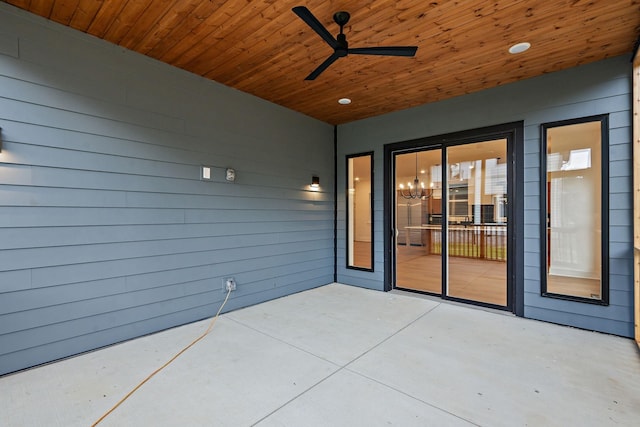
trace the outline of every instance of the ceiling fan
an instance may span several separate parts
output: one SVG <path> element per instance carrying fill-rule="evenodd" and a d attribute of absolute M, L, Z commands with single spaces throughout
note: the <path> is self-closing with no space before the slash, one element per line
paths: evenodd
<path fill-rule="evenodd" d="M 306 7 L 303 6 L 293 7 L 292 11 L 297 15 L 335 50 L 332 54 L 305 78 L 305 80 L 314 80 L 326 69 L 339 58 L 345 57 L 349 54 L 369 55 L 400 56 L 413 57 L 417 50 L 417 46 L 399 46 L 377 47 L 349 48 L 346 37 L 343 33 L 343 28 L 348 22 L 350 18 L 350 13 L 343 11 L 336 12 L 333 17 L 334 21 L 340 26 L 340 32 L 335 39 L 329 32 Z"/>

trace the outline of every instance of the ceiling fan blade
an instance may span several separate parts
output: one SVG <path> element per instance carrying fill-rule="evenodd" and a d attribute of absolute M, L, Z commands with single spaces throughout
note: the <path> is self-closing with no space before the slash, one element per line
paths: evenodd
<path fill-rule="evenodd" d="M 331 55 L 313 71 L 304 79 L 307 80 L 313 80 L 317 77 L 327 68 L 334 62 L 341 57 L 335 53 L 334 53 Z"/>
<path fill-rule="evenodd" d="M 418 48 L 415 46 L 394 46 L 392 47 L 376 47 L 356 48 L 352 48 L 348 49 L 348 54 L 375 55 L 396 56 L 400 56 L 411 57 L 415 55 Z"/>
<path fill-rule="evenodd" d="M 329 32 L 306 7 L 302 6 L 297 6 L 291 10 L 297 15 L 323 39 L 334 49 L 336 49 L 338 45 L 336 40 Z"/>

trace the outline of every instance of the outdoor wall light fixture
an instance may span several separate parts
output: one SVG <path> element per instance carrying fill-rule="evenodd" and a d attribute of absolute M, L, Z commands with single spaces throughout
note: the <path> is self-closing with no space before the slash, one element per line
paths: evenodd
<path fill-rule="evenodd" d="M 314 189 L 320 188 L 319 187 L 319 177 L 317 176 L 312 176 L 312 181 L 310 187 Z"/>

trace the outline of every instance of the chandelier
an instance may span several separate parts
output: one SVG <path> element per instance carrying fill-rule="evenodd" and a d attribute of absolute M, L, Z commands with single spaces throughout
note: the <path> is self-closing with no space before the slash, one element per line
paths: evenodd
<path fill-rule="evenodd" d="M 413 184 L 407 182 L 408 189 L 406 193 L 403 184 L 399 185 L 400 189 L 399 192 L 403 198 L 408 199 L 426 199 L 430 197 L 433 193 L 433 189 L 426 191 L 425 188 L 424 182 L 421 183 L 418 178 L 418 154 L 416 151 L 416 159 L 415 178 Z"/>

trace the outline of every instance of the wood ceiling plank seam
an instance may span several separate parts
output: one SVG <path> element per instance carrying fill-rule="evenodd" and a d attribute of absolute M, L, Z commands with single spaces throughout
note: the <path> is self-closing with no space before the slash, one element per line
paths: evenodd
<path fill-rule="evenodd" d="M 229 18 L 237 13 L 241 10 L 242 3 L 233 0 L 225 1 L 221 12 L 212 15 L 198 26 L 198 33 L 191 33 L 197 38 L 198 42 L 178 52 L 174 52 L 173 48 L 167 53 L 176 57 L 170 63 L 173 65 L 181 68 L 188 69 L 192 61 L 208 51 L 221 52 L 216 46 L 225 39 L 219 35 L 218 30 Z M 189 35 L 189 39 L 193 38 Z M 175 46 L 180 47 L 180 45 Z"/>
<path fill-rule="evenodd" d="M 272 33 L 262 38 L 262 47 L 257 54 L 256 49 L 252 49 L 247 53 L 251 56 L 251 61 L 248 66 L 243 58 L 238 54 L 227 55 L 227 58 L 220 58 L 220 60 L 228 71 L 222 70 L 211 70 L 207 75 L 216 77 L 218 81 L 225 81 L 232 85 L 237 81 L 241 81 L 249 76 L 268 71 L 273 62 L 282 59 L 287 59 L 286 66 L 295 65 L 297 62 L 291 53 L 291 49 L 297 49 L 293 37 L 286 35 L 291 33 L 289 30 L 297 27 L 296 23 L 291 21 L 283 27 L 279 27 Z M 276 38 L 284 41 L 279 49 L 274 53 L 273 47 L 265 41 Z M 323 60 L 330 55 L 332 51 L 330 47 L 326 44 L 326 49 L 323 49 L 322 58 L 317 59 L 318 64 Z M 306 58 L 306 49 L 295 50 L 304 58 Z M 314 39 L 320 37 L 312 30 L 308 40 Z M 241 65 L 248 70 L 239 74 L 237 70 Z M 281 68 L 283 64 L 279 64 Z"/>
<path fill-rule="evenodd" d="M 361 18 L 359 16 L 355 18 L 350 26 L 348 36 L 354 47 L 366 47 L 370 45 L 380 45 L 400 35 L 404 35 L 405 39 L 407 33 L 417 33 L 422 26 L 427 26 L 428 22 L 433 22 L 433 18 L 424 12 L 425 5 L 421 3 L 417 3 L 412 7 L 403 9 L 397 14 L 389 14 L 389 10 L 382 10 L 373 15 Z M 398 9 L 397 2 L 394 2 L 394 10 Z M 393 22 L 389 26 L 389 20 Z"/>
<path fill-rule="evenodd" d="M 244 68 L 250 73 L 254 74 L 260 71 L 258 67 L 265 60 L 262 55 L 266 54 L 268 58 L 281 57 L 291 50 L 290 38 L 283 34 L 296 25 L 292 21 L 283 17 L 283 11 L 270 6 L 261 12 L 262 19 L 266 22 L 257 31 L 234 33 L 233 49 L 222 53 L 212 64 L 214 64 L 204 75 L 224 76 L 221 80 L 228 81 L 236 77 L 239 71 Z M 271 39 L 281 41 L 275 44 L 279 48 L 274 50 L 274 43 L 270 43 Z M 260 55 L 255 54 L 260 51 Z"/>
<path fill-rule="evenodd" d="M 527 38 L 532 44 L 532 48 L 540 50 L 544 45 L 548 45 L 552 42 L 559 45 L 564 44 L 573 43 L 572 48 L 577 46 L 581 49 L 592 49 L 589 39 L 581 36 L 588 34 L 616 31 L 617 28 L 627 28 L 632 31 L 628 31 L 629 49 L 631 49 L 636 34 L 631 30 L 632 18 L 627 20 L 616 15 L 603 14 L 596 19 L 590 22 L 595 29 L 590 26 L 586 26 L 578 27 L 574 25 L 558 27 L 556 26 L 552 29 L 542 27 L 530 32 Z"/>
<path fill-rule="evenodd" d="M 80 0 L 72 18 L 68 25 L 73 28 L 86 33 L 88 28 L 95 18 L 99 10 L 104 4 L 104 0 Z"/>
<path fill-rule="evenodd" d="M 183 41 L 187 35 L 193 32 L 201 23 L 215 12 L 218 8 L 211 2 L 205 1 L 199 3 L 197 7 L 187 16 L 181 25 L 174 27 L 169 34 L 148 52 L 148 55 L 158 59 L 161 59 L 167 51 Z"/>
<path fill-rule="evenodd" d="M 441 71 L 431 73 L 432 77 L 444 73 L 445 75 L 454 71 L 456 67 L 465 66 L 468 72 L 471 64 L 476 62 L 474 57 L 469 57 L 467 53 L 466 56 L 459 56 L 455 58 L 443 58 L 430 64 L 417 64 L 415 71 L 418 73 L 424 72 L 424 67 L 430 67 Z M 537 54 L 524 57 L 510 56 L 506 53 L 495 55 L 484 55 L 484 58 L 480 65 L 489 66 L 494 66 L 503 68 L 511 63 L 516 64 L 526 64 L 534 58 L 541 58 L 548 61 L 546 56 Z M 550 42 L 540 41 L 536 44 L 536 49 L 542 52 L 546 51 L 545 46 L 554 44 L 554 40 Z M 613 51 L 613 55 L 624 54 L 629 48 L 621 49 L 618 48 Z M 599 49 L 594 46 L 589 50 Z M 571 55 L 575 55 L 573 52 Z"/>
<path fill-rule="evenodd" d="M 525 0 L 506 2 L 499 7 L 494 1 L 494 8 L 489 12 L 483 12 L 477 7 L 477 3 L 469 3 L 468 7 L 462 10 L 458 9 L 451 9 L 436 18 L 432 18 L 428 15 L 424 16 L 435 25 L 428 26 L 426 32 L 421 33 L 418 38 L 419 41 L 440 37 L 449 38 L 449 34 L 457 29 L 465 27 L 472 24 L 485 26 L 487 22 L 492 22 L 495 18 L 495 14 L 509 14 L 504 10 L 517 7 L 525 3 Z"/>
<path fill-rule="evenodd" d="M 128 3 L 128 1 L 117 2 L 117 0 L 106 0 L 102 7 L 98 11 L 95 17 L 86 30 L 87 33 L 95 36 L 104 39 L 107 32 L 120 15 L 122 10 Z M 115 7 L 111 6 L 115 1 Z"/>
<path fill-rule="evenodd" d="M 210 49 L 192 60 L 190 64 L 185 67 L 195 73 L 204 77 L 210 76 L 213 70 L 216 70 L 220 65 L 218 64 L 224 64 L 224 58 L 239 56 L 243 56 L 244 52 L 235 46 L 225 51 L 222 51 Z M 224 84 L 224 83 L 216 79 L 213 79 L 220 82 Z"/>
<path fill-rule="evenodd" d="M 75 10 L 78 5 L 79 0 L 55 0 L 50 15 L 49 19 L 53 21 L 61 24 L 67 26 L 71 20 L 73 16 Z"/>
<path fill-rule="evenodd" d="M 267 0 L 265 7 L 260 10 L 261 21 L 266 20 L 266 24 L 260 26 L 259 29 L 250 30 L 248 26 L 244 29 L 240 27 L 236 30 L 232 31 L 233 36 L 230 40 L 225 37 L 225 41 L 232 44 L 233 48 L 222 52 L 222 53 L 214 58 L 210 57 L 200 58 L 201 66 L 191 64 L 198 73 L 206 77 L 216 75 L 216 70 L 222 66 L 225 70 L 229 70 L 228 74 L 235 75 L 237 68 L 238 58 L 250 57 L 253 58 L 253 49 L 257 43 L 268 45 L 267 41 L 272 39 L 273 35 L 282 29 L 283 25 L 277 25 L 277 22 L 287 20 L 287 16 L 282 14 L 288 9 L 282 9 L 280 5 L 276 6 Z M 251 36 L 253 33 L 254 37 L 251 41 L 251 45 L 243 39 Z M 289 42 L 284 39 L 286 42 L 278 44 L 279 48 L 285 45 Z M 291 24 L 291 20 L 284 26 L 286 27 Z M 273 46 L 269 50 L 273 53 Z M 281 37 L 276 40 L 283 40 Z"/>
<path fill-rule="evenodd" d="M 545 22 L 546 25 L 554 25 L 548 22 L 563 13 L 558 11 L 557 3 L 553 2 L 542 3 L 543 7 L 531 7 L 530 3 L 523 4 L 524 10 L 507 10 L 495 17 L 496 21 L 495 27 L 500 28 L 501 22 L 505 22 L 503 29 L 523 28 L 526 30 L 530 29 L 531 26 L 536 25 L 540 22 Z M 464 33 L 468 39 L 475 37 L 473 30 L 479 28 L 481 33 L 487 31 L 484 27 L 484 21 L 475 21 L 473 25 L 468 25 L 464 27 Z M 597 15 L 601 11 L 593 9 L 589 9 L 591 15 Z M 513 19 L 514 16 L 526 16 L 518 20 Z M 612 8 L 609 2 L 605 7 Z M 565 12 L 566 16 L 574 16 L 569 14 Z M 449 34 L 446 38 L 451 38 Z M 437 41 L 440 36 L 436 36 Z M 582 13 L 583 17 L 586 11 Z M 569 2 L 563 2 L 569 4 Z M 566 17 L 561 18 L 566 19 Z"/>
<path fill-rule="evenodd" d="M 29 11 L 36 14 L 49 19 L 51 12 L 53 8 L 53 0 L 32 0 L 29 6 Z"/>
<path fill-rule="evenodd" d="M 552 13 L 521 21 L 517 21 L 505 28 L 507 31 L 526 33 L 527 37 L 538 34 L 547 35 L 552 32 L 556 32 L 560 33 L 567 32 L 576 31 L 576 26 L 582 27 L 598 23 L 602 26 L 609 26 L 609 24 L 624 24 L 624 17 L 621 18 L 618 11 L 613 8 L 603 8 L 596 10 L 592 10 L 590 15 L 582 14 L 582 19 L 577 19 L 567 14 L 562 14 Z M 601 28 L 608 31 L 611 28 Z M 633 18 L 627 17 L 630 22 Z M 515 38 L 510 39 L 515 41 Z M 560 21 L 562 25 L 557 22 Z"/>
<path fill-rule="evenodd" d="M 139 51 L 148 56 L 158 59 L 159 55 L 155 52 L 165 50 L 169 47 L 173 46 L 181 41 L 181 35 L 189 32 L 188 23 L 190 18 L 201 3 L 200 1 L 192 1 L 191 4 L 192 7 L 167 14 L 163 19 L 162 29 L 153 33 L 153 39 L 148 43 L 147 48 L 143 48 Z"/>
<path fill-rule="evenodd" d="M 181 25 L 189 14 L 197 7 L 199 0 L 181 0 L 176 2 L 157 20 L 156 20 L 142 39 L 134 48 L 134 50 L 145 55 L 159 43 L 177 26 Z"/>
<path fill-rule="evenodd" d="M 628 25 L 629 30 L 634 36 L 634 42 L 635 40 L 635 36 L 640 28 L 636 23 L 634 26 L 634 15 L 630 14 L 620 16 L 618 10 L 611 8 L 594 15 L 593 18 L 583 22 L 582 28 L 590 28 L 595 24 L 599 24 L 601 29 L 604 31 L 612 31 L 619 27 Z M 636 10 L 636 18 L 640 16 L 640 2 Z M 599 34 L 599 31 L 595 31 L 596 34 Z"/>
<path fill-rule="evenodd" d="M 548 28 L 538 28 L 534 31 L 530 31 L 528 35 L 525 39 L 532 42 L 534 49 L 538 49 L 543 37 L 547 38 L 552 37 L 558 38 L 558 36 L 575 34 L 576 32 L 575 27 L 563 27 L 563 28 L 551 30 Z M 440 66 L 439 61 L 444 58 L 451 58 L 450 52 L 443 50 L 431 58 L 431 63 L 435 66 Z M 488 41 L 486 45 L 478 46 L 468 46 L 467 50 L 471 51 L 472 50 L 477 57 L 482 57 L 480 49 L 482 48 L 486 49 L 497 43 L 493 41 Z M 512 36 L 509 43 L 505 43 L 494 51 L 502 52 L 506 55 L 507 47 L 515 40 L 519 40 Z M 616 20 L 620 22 L 618 17 L 614 15 L 609 23 L 613 24 Z M 464 50 L 460 49 L 459 55 L 464 55 Z M 603 22 L 602 26 L 606 28 L 608 24 Z M 475 39 L 475 33 L 469 32 L 473 37 Z M 597 19 L 601 20 L 602 16 Z"/>
<path fill-rule="evenodd" d="M 416 25 L 410 28 L 425 26 L 427 29 L 427 33 L 420 33 L 416 38 L 418 42 L 431 38 L 432 36 L 450 31 L 450 27 L 441 28 L 448 22 L 447 19 L 455 19 L 457 24 L 460 25 L 460 20 L 471 21 L 479 17 L 474 12 L 474 7 L 469 7 L 465 14 L 461 12 L 458 2 L 445 2 L 440 4 L 434 3 L 426 4 L 419 3 L 419 6 L 403 10 L 398 16 L 400 23 L 393 27 L 403 29 L 407 22 L 412 22 L 404 15 L 410 15 L 414 16 L 417 22 L 422 22 L 422 25 Z M 381 32 L 385 29 L 377 30 L 372 26 L 371 31 Z M 383 21 L 379 21 L 373 25 L 380 25 Z M 523 0 L 513 1 L 510 4 L 517 3 Z M 425 11 L 425 7 L 430 7 L 432 8 Z M 397 35 L 401 31 L 396 31 Z"/>
<path fill-rule="evenodd" d="M 30 6 L 31 0 L 3 0 L 7 3 L 18 8 L 25 10 L 29 10 Z"/>
<path fill-rule="evenodd" d="M 413 7 L 406 8 L 402 11 L 398 13 L 398 16 L 404 20 L 406 15 L 410 15 L 414 13 L 414 11 L 421 11 L 417 17 L 421 19 L 425 18 L 436 19 L 442 19 L 442 17 L 459 15 L 460 13 L 461 2 L 455 1 L 431 2 L 429 3 L 425 2 L 415 1 Z M 482 6 L 474 5 L 470 3 L 466 5 L 472 10 L 481 9 L 485 7 L 487 2 L 483 2 Z M 520 2 L 526 0 L 515 0 L 510 2 L 503 2 L 508 4 Z M 495 9 L 500 2 L 493 1 L 494 7 Z"/>
<path fill-rule="evenodd" d="M 162 17 L 172 9 L 175 4 L 179 2 L 179 0 L 152 0 L 144 11 L 130 28 L 127 34 L 122 39 L 120 45 L 121 46 L 134 51 L 139 51 L 136 49 L 149 34 L 154 31 L 155 26 Z"/>
<path fill-rule="evenodd" d="M 571 34 L 567 34 L 567 37 L 561 38 L 557 36 L 545 39 L 539 39 L 536 45 L 538 49 L 542 50 L 546 48 L 555 48 L 558 52 L 555 56 L 569 55 L 574 57 L 578 57 L 586 53 L 597 52 L 606 47 L 611 57 L 633 52 L 633 40 L 632 35 L 627 33 L 626 38 L 627 42 L 616 43 L 611 41 L 610 35 L 601 37 L 595 35 L 590 31 L 583 32 L 578 32 Z M 581 45 L 580 50 L 577 51 L 572 48 L 559 49 L 555 46 L 559 44 L 570 44 Z M 625 38 L 625 35 L 621 35 L 617 38 Z"/>
<path fill-rule="evenodd" d="M 158 59 L 164 62 L 177 66 L 182 66 L 177 64 L 178 59 L 183 57 L 195 47 L 200 46 L 207 46 L 203 44 L 207 38 L 207 36 L 214 31 L 210 29 L 206 31 L 204 21 L 217 15 L 213 12 L 211 15 L 200 22 L 187 33 L 182 36 L 180 42 L 168 47 L 165 51 L 160 53 Z M 209 45 L 211 49 L 213 47 Z"/>
<path fill-rule="evenodd" d="M 141 0 L 126 0 L 120 6 L 120 11 L 116 17 L 108 23 L 104 31 L 104 38 L 118 45 L 122 45 L 123 42 L 131 32 L 133 27 L 138 23 L 149 7 L 153 4 L 152 0 L 143 1 Z"/>
<path fill-rule="evenodd" d="M 226 22 L 222 26 L 218 28 L 220 38 L 225 41 L 237 45 L 243 44 L 247 38 L 256 37 L 257 34 L 262 34 L 266 31 L 268 35 L 276 32 L 275 28 L 283 25 L 286 20 L 283 16 L 287 9 L 278 3 L 274 3 L 270 0 L 264 0 L 259 2 L 254 2 L 255 10 L 247 15 L 243 13 L 236 14 L 233 19 Z M 239 25 L 243 22 L 247 22 L 249 19 L 254 25 Z M 257 38 L 263 38 L 265 35 L 261 35 Z"/>

